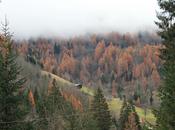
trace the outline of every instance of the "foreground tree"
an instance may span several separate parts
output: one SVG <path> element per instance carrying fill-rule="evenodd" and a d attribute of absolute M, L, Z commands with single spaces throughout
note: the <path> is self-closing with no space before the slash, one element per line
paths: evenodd
<path fill-rule="evenodd" d="M 94 99 L 92 103 L 92 110 L 95 121 L 96 120 L 98 128 L 101 130 L 109 130 L 112 124 L 111 116 L 109 110 L 108 105 L 101 89 L 99 88 L 98 88 L 95 94 Z"/>
<path fill-rule="evenodd" d="M 157 118 L 157 129 L 160 130 L 174 130 L 175 128 L 175 79 L 175 30 L 175 1 L 173 0 L 158 0 L 158 3 L 162 11 L 158 15 L 159 22 L 156 22 L 156 23 L 160 29 L 158 33 L 161 37 L 163 41 L 163 48 L 159 51 L 161 52 L 160 57 L 164 62 L 163 61 L 162 73 L 162 77 L 164 81 L 162 86 L 160 87 L 159 91 L 159 95 L 161 102 L 159 109 L 155 111 L 155 114 Z"/>
<path fill-rule="evenodd" d="M 138 116 L 134 106 L 132 102 L 130 100 L 128 103 L 124 97 L 123 107 L 122 105 L 119 121 L 119 130 L 141 130 L 141 128 L 139 120 L 139 116 Z"/>
<path fill-rule="evenodd" d="M 20 71 L 21 69 L 16 62 L 16 56 L 14 51 L 13 48 L 11 37 L 11 35 L 8 30 L 8 25 L 7 20 L 3 26 L 3 30 L 2 39 L 0 42 L 0 124 L 0 129 L 5 130 L 15 130 L 26 129 L 23 127 L 25 123 L 20 121 L 24 121 L 25 115 L 26 114 L 24 110 L 23 101 L 22 95 L 20 95 L 19 91 L 25 81 L 25 79 L 20 77 Z"/>
<path fill-rule="evenodd" d="M 37 114 L 36 118 L 36 122 L 34 122 L 35 126 L 36 129 L 41 130 L 61 130 L 65 129 L 72 130 L 79 130 L 81 127 L 79 120 L 79 115 L 80 115 L 73 107 L 70 102 L 65 99 L 62 95 L 63 92 L 60 89 L 55 79 L 53 79 L 53 80 L 50 85 L 49 85 L 47 94 L 39 95 L 39 92 L 36 90 L 34 94 L 34 96 L 36 104 L 36 114 Z"/>
<path fill-rule="evenodd" d="M 80 118 L 81 122 L 80 122 L 83 127 L 83 130 L 100 130 L 97 125 L 97 123 L 95 119 L 93 117 L 93 113 L 92 115 L 91 111 L 87 110 L 89 111 L 85 111 L 83 114 L 82 112 L 81 119 Z"/>
<path fill-rule="evenodd" d="M 119 128 L 120 130 L 124 129 L 125 125 L 125 122 L 127 122 L 127 119 L 129 115 L 129 113 L 126 108 L 127 108 L 127 102 L 125 96 L 124 98 L 123 105 L 122 106 L 120 114 L 119 123 Z"/>

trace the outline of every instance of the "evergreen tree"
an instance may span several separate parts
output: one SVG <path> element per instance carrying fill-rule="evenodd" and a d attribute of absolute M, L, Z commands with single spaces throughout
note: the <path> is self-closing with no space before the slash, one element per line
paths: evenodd
<path fill-rule="evenodd" d="M 71 104 L 72 103 L 70 103 L 64 99 L 61 93 L 60 89 L 57 84 L 55 78 L 52 82 L 51 89 L 50 87 L 49 93 L 46 94 L 48 95 L 39 95 L 38 91 L 35 91 L 34 95 L 36 104 L 36 112 L 38 116 L 39 121 L 36 120 L 35 125 L 37 129 L 38 130 L 55 130 L 59 129 L 72 130 L 80 130 L 80 123 L 78 122 L 79 118 L 79 114 L 73 108 Z"/>
<path fill-rule="evenodd" d="M 112 124 L 111 116 L 109 110 L 108 105 L 101 89 L 99 88 L 98 88 L 94 96 L 94 99 L 92 103 L 92 108 L 93 116 L 97 123 L 98 128 L 101 130 L 109 130 Z"/>
<path fill-rule="evenodd" d="M 66 128 L 68 130 L 83 130 L 83 128 L 81 127 L 83 127 L 80 121 L 81 121 L 80 117 L 80 113 L 79 113 L 73 109 L 72 105 L 71 104 L 67 102 L 67 104 L 66 102 L 64 109 L 65 107 L 64 114 L 64 118 L 67 123 Z"/>
<path fill-rule="evenodd" d="M 81 125 L 79 121 L 80 117 L 80 114 L 74 109 L 73 108 L 70 102 L 66 101 L 61 94 L 60 89 L 57 85 L 55 78 L 52 83 L 52 90 L 47 99 L 46 109 L 47 109 L 49 113 L 49 117 L 51 122 L 50 123 L 49 130 L 50 130 L 52 125 L 53 129 L 52 127 L 53 130 L 61 129 L 76 130 L 80 130 L 82 126 Z"/>
<path fill-rule="evenodd" d="M 122 105 L 119 121 L 119 130 L 141 130 L 141 128 L 139 120 L 139 116 L 138 116 L 134 106 L 132 102 L 132 101 L 127 102 L 125 98 L 124 97 L 123 107 Z"/>
<path fill-rule="evenodd" d="M 65 114 L 68 114 L 67 109 L 72 109 L 68 106 L 68 102 L 66 102 L 61 94 L 60 89 L 57 85 L 56 81 L 57 80 L 53 79 L 52 84 L 52 89 L 49 94 L 49 95 L 46 100 L 46 106 L 45 104 L 46 109 L 46 113 L 48 120 L 47 119 L 48 125 L 48 129 L 51 130 L 63 129 L 65 127 L 64 125 L 64 121 L 66 121 L 65 116 Z M 76 121 L 76 119 L 73 120 Z"/>
<path fill-rule="evenodd" d="M 159 95 L 161 102 L 159 109 L 155 111 L 156 119 L 157 117 L 157 122 L 158 130 L 174 130 L 175 128 L 175 79 L 175 30 L 175 1 L 173 0 L 158 0 L 158 3 L 162 11 L 158 14 L 157 18 L 158 16 L 159 21 L 157 22 L 156 23 L 160 29 L 158 33 L 161 37 L 163 41 L 163 46 L 161 50 L 160 51 L 160 57 L 163 61 L 163 65 L 161 70 L 162 74 L 163 81 L 164 81 L 162 86 L 160 86 L 159 93 Z"/>
<path fill-rule="evenodd" d="M 93 118 L 92 114 L 90 113 L 83 114 L 85 113 L 81 114 L 85 116 L 82 116 L 82 119 L 83 123 L 82 121 L 83 129 L 84 130 L 100 130 L 97 125 L 97 123 Z"/>
<path fill-rule="evenodd" d="M 60 49 L 61 51 L 59 43 L 58 46 L 55 42 L 54 47 L 54 53 L 58 55 L 60 54 Z"/>
<path fill-rule="evenodd" d="M 127 111 L 127 102 L 125 96 L 124 98 L 123 105 L 122 106 L 120 114 L 119 123 L 119 130 L 123 130 L 125 127 L 125 121 L 126 123 L 129 115 L 128 109 Z"/>
<path fill-rule="evenodd" d="M 141 130 L 141 127 L 139 117 L 135 109 L 135 107 L 132 101 L 130 99 L 128 106 L 131 112 L 129 120 L 129 130 Z"/>
<path fill-rule="evenodd" d="M 47 118 L 48 118 L 46 112 L 47 112 L 46 105 L 46 96 L 44 95 L 40 96 L 38 90 L 36 89 L 34 93 L 34 97 L 36 105 L 36 116 L 34 120 L 37 122 L 34 122 L 35 126 L 36 129 L 39 130 L 46 130 L 48 129 L 48 125 Z"/>
<path fill-rule="evenodd" d="M 53 79 L 52 83 L 52 87 L 48 97 L 47 98 L 47 106 L 46 106 L 49 113 L 47 114 L 51 115 L 55 113 L 55 112 L 59 110 L 60 111 L 64 110 L 63 109 L 62 106 L 64 103 L 64 99 L 62 95 L 61 96 L 60 88 L 58 87 L 55 79 Z"/>
<path fill-rule="evenodd" d="M 46 130 L 55 130 L 60 128 L 63 120 L 64 120 L 62 115 L 63 113 L 63 108 L 64 100 L 58 87 L 57 86 L 55 79 L 52 81 L 52 85 L 50 89 L 51 89 L 47 95 L 44 95 L 40 96 L 36 88 L 34 95 L 36 106 L 36 111 L 38 118 L 39 119 L 43 119 L 40 121 L 35 123 L 37 129 Z"/>
<path fill-rule="evenodd" d="M 20 89 L 25 81 L 25 79 L 20 77 L 20 73 L 21 69 L 18 65 L 16 61 L 16 56 L 14 51 L 13 48 L 11 37 L 11 35 L 8 30 L 9 30 L 7 20 L 3 26 L 3 31 L 4 33 L 2 37 L 3 37 L 3 39 L 0 43 L 0 123 L 1 121 L 0 128 L 2 130 L 17 130 L 24 129 L 23 126 L 24 122 L 21 123 L 21 121 L 24 121 L 25 116 L 26 112 L 22 109 L 24 108 L 23 104 L 23 100 L 22 95 L 19 94 Z"/>
<path fill-rule="evenodd" d="M 90 110 L 88 106 L 86 111 L 85 109 L 84 111 L 80 113 L 79 122 L 77 123 L 80 123 L 81 127 L 82 130 L 100 130 L 97 125 L 97 123 L 93 116 L 92 111 L 91 113 L 91 108 Z"/>

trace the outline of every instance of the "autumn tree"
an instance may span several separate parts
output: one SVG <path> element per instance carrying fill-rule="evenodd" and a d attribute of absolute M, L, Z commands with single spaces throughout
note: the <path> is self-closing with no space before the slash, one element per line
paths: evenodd
<path fill-rule="evenodd" d="M 97 125 L 100 130 L 110 130 L 110 128 L 112 124 L 111 116 L 109 110 L 108 105 L 101 89 L 99 88 L 98 88 L 95 94 L 94 99 L 92 103 L 92 110 L 94 119 L 97 121 Z"/>
<path fill-rule="evenodd" d="M 65 50 L 65 52 L 63 54 L 60 65 L 59 64 L 60 70 L 63 74 L 64 73 L 66 72 L 72 74 L 72 75 L 76 75 L 77 76 L 76 74 L 78 73 L 78 74 L 80 73 L 76 71 L 78 66 L 77 64 L 77 60 L 73 57 L 72 52 L 71 50 Z"/>
<path fill-rule="evenodd" d="M 155 112 L 155 114 L 157 118 L 157 129 L 160 130 L 174 130 L 175 128 L 175 80 L 175 51 L 174 53 L 175 47 L 175 37 L 174 39 L 175 33 L 175 1 L 173 0 L 158 0 L 158 3 L 161 10 L 162 10 L 158 15 L 159 22 L 156 22 L 156 23 L 160 29 L 158 33 L 161 37 L 163 41 L 163 47 L 160 51 L 160 58 L 164 61 L 162 69 L 163 83 L 160 88 L 159 91 L 159 95 L 161 102 L 159 109 Z"/>
<path fill-rule="evenodd" d="M 95 57 L 97 60 L 102 56 L 103 52 L 105 49 L 105 45 L 104 41 L 102 41 L 98 43 L 95 50 Z"/>

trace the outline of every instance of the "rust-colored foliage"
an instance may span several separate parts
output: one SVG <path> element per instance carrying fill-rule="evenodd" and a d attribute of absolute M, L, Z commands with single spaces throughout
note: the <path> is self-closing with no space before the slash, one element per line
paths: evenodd
<path fill-rule="evenodd" d="M 104 53 L 103 56 L 106 62 L 109 62 L 107 63 L 112 64 L 113 63 L 113 59 L 115 56 L 116 52 L 116 48 L 113 44 L 112 41 L 109 46 L 106 48 Z"/>
<path fill-rule="evenodd" d="M 0 35 L 0 52 L 3 54 L 1 55 L 5 57 L 8 53 L 7 45 L 8 47 L 8 45 L 4 37 L 5 36 Z"/>
<path fill-rule="evenodd" d="M 160 76 L 158 72 L 156 72 L 158 71 L 154 69 L 152 73 L 151 77 L 154 83 L 154 86 L 159 86 L 160 84 Z"/>
<path fill-rule="evenodd" d="M 116 97 L 116 84 L 114 79 L 112 82 L 112 96 L 115 97 Z"/>
<path fill-rule="evenodd" d="M 60 67 L 60 71 L 64 73 L 64 72 L 68 72 L 72 74 L 74 74 L 74 73 L 76 69 L 77 62 L 75 58 L 73 56 L 71 51 L 67 51 L 69 52 L 64 52 L 62 57 L 61 62 L 59 66 Z"/>
<path fill-rule="evenodd" d="M 135 78 L 139 78 L 141 75 L 141 68 L 142 70 L 141 65 L 137 65 L 133 67 L 133 75 Z"/>
<path fill-rule="evenodd" d="M 105 49 L 105 45 L 104 41 L 102 41 L 98 43 L 95 50 L 95 58 L 97 59 L 101 58 L 99 57 L 102 56 L 102 54 Z"/>
<path fill-rule="evenodd" d="M 141 83 L 144 90 L 144 92 L 146 92 L 148 85 L 148 81 L 146 77 L 142 77 L 141 81 L 143 81 Z"/>
<path fill-rule="evenodd" d="M 17 44 L 18 52 L 24 55 L 32 55 L 37 61 L 37 63 L 40 63 L 44 70 L 51 72 L 70 80 L 77 82 L 77 81 L 81 82 L 86 85 L 102 85 L 104 88 L 112 79 L 108 79 L 111 72 L 115 72 L 116 83 L 120 82 L 121 84 L 125 85 L 127 89 L 133 90 L 136 82 L 139 82 L 143 89 L 142 90 L 144 91 L 148 89 L 148 86 L 153 83 L 154 88 L 160 84 L 160 78 L 158 70 L 161 66 L 162 62 L 159 57 L 159 49 L 163 47 L 156 43 L 152 42 L 150 43 L 144 42 L 144 37 L 140 34 L 141 38 L 135 34 L 125 33 L 127 34 L 121 34 L 114 32 L 106 34 L 102 35 L 98 35 L 94 34 L 85 38 L 81 36 L 68 39 L 58 39 L 60 38 L 52 39 L 47 39 L 39 38 L 36 40 L 21 41 L 21 43 Z M 56 43 L 60 48 L 59 53 L 55 54 L 54 46 Z M 151 36 L 150 33 L 148 36 L 151 38 L 156 39 L 156 35 Z M 151 82 L 147 81 L 151 80 Z"/>
<path fill-rule="evenodd" d="M 23 41 L 22 43 L 17 46 L 17 49 L 18 53 L 24 56 L 28 53 L 28 45 L 26 41 Z"/>
<path fill-rule="evenodd" d="M 50 56 L 46 57 L 42 60 L 41 61 L 45 70 L 49 72 L 52 72 L 53 69 L 56 63 L 57 63 L 56 60 L 53 55 L 48 55 Z"/>
<path fill-rule="evenodd" d="M 127 127 L 123 130 L 139 130 L 139 129 L 136 123 L 136 119 L 135 116 L 136 118 L 135 114 L 137 113 L 133 112 L 129 114 L 131 115 L 128 116 L 128 122 L 126 122 L 125 126 Z"/>
<path fill-rule="evenodd" d="M 30 90 L 29 89 L 28 98 L 28 99 L 33 109 L 34 107 L 35 109 L 35 100 L 33 94 L 34 93 Z"/>
<path fill-rule="evenodd" d="M 63 92 L 61 93 L 65 100 L 70 102 L 72 104 L 73 108 L 82 112 L 83 111 L 83 107 L 81 102 L 76 96 L 71 93 L 67 92 Z"/>
<path fill-rule="evenodd" d="M 124 72 L 129 70 L 129 65 L 131 65 L 133 60 L 132 56 L 128 53 L 126 52 L 122 52 L 118 58 L 116 62 L 117 62 L 116 66 L 116 70 L 118 74 L 119 75 L 123 74 L 121 73 Z"/>

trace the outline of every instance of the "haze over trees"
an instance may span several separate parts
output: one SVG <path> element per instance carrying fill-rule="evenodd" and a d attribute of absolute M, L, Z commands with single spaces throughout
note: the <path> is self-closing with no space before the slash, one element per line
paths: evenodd
<path fill-rule="evenodd" d="M 159 28 L 158 35 L 149 32 L 129 33 L 120 33 L 114 32 L 102 34 L 94 34 L 83 36 L 68 38 L 40 38 L 24 40 L 13 40 L 6 20 L 2 27 L 2 33 L 0 33 L 0 129 L 5 130 L 174 130 L 175 128 L 175 35 L 175 0 L 157 0 L 161 10 L 158 14 L 159 21 L 155 22 Z M 152 117 L 153 121 L 146 118 L 147 114 L 151 109 L 156 117 Z M 115 113 L 112 109 L 120 109 L 120 114 Z M 151 112 L 148 114 L 153 116 Z"/>
<path fill-rule="evenodd" d="M 130 34 L 121 34 L 112 32 L 108 34 L 100 35 L 93 35 L 81 37 L 77 37 L 69 39 L 48 39 L 44 38 L 32 39 L 20 41 L 15 41 L 15 47 L 18 53 L 24 57 L 26 62 L 39 66 L 44 70 L 52 73 L 71 81 L 76 84 L 77 83 L 83 84 L 92 89 L 94 89 L 101 86 L 105 95 L 104 98 L 118 98 L 123 99 L 123 95 L 126 95 L 126 98 L 132 100 L 133 103 L 132 110 L 127 110 L 134 113 L 134 105 L 144 108 L 146 112 L 147 107 L 157 106 L 157 100 L 155 97 L 155 93 L 161 83 L 160 68 L 162 66 L 162 62 L 159 57 L 159 49 L 162 48 L 160 38 L 156 35 L 148 33 Z M 141 129 L 141 126 L 148 127 L 144 125 L 139 125 L 138 117 L 134 114 L 128 114 L 126 118 L 123 129 Z M 85 122 L 89 122 L 77 127 L 85 126 L 82 128 L 90 129 L 92 125 L 94 129 L 97 129 L 103 127 L 98 125 L 98 121 L 92 119 L 94 114 L 87 116 L 83 114 L 80 118 L 84 121 L 83 117 L 87 117 L 88 121 Z M 79 100 L 80 102 L 76 102 L 76 98 L 73 97 L 76 95 L 69 93 L 63 93 L 63 97 L 68 100 L 72 102 L 73 108 L 78 108 L 82 113 L 83 100 Z M 116 118 L 120 117 L 111 117 L 116 119 L 112 123 L 111 128 L 114 128 L 114 124 L 118 129 L 119 127 L 118 123 L 121 122 Z M 83 112 L 92 113 L 87 110 L 83 108 Z M 99 119 L 104 120 L 101 118 L 105 115 L 99 115 Z M 131 108 L 129 105 L 127 109 Z M 137 123 L 133 122 L 137 121 Z M 72 122 L 74 124 L 76 123 Z"/>
<path fill-rule="evenodd" d="M 160 38 L 154 34 L 150 33 L 128 34 L 121 34 L 113 32 L 108 34 L 100 35 L 93 35 L 81 37 L 77 37 L 69 39 L 44 39 L 46 38 L 31 39 L 27 41 L 16 41 L 16 47 L 19 53 L 23 55 L 27 61 L 31 63 L 40 65 L 43 69 L 47 71 L 55 74 L 62 77 L 75 83 L 81 83 L 87 86 L 91 87 L 91 86 L 95 87 L 102 86 L 106 92 L 111 94 L 113 96 L 122 98 L 122 93 L 127 93 L 127 97 L 133 97 L 137 101 L 141 103 L 151 104 L 150 99 L 153 94 L 153 91 L 157 89 L 160 84 L 161 78 L 159 74 L 159 70 L 161 66 L 161 61 L 159 57 L 159 50 L 161 47 Z"/>
<path fill-rule="evenodd" d="M 26 115 L 19 119 L 19 127 L 23 129 L 51 130 L 62 129 L 80 130 L 78 129 L 88 130 L 92 129 L 97 130 L 99 129 L 108 130 L 115 128 L 108 105 L 108 100 L 118 97 L 122 99 L 123 94 L 126 94 L 129 99 L 133 100 L 133 104 L 128 103 L 128 105 L 125 112 L 128 113 L 122 129 L 141 129 L 140 123 L 137 115 L 135 111 L 134 105 L 141 106 L 146 103 L 149 107 L 149 99 L 156 90 L 160 83 L 159 67 L 161 66 L 161 61 L 157 55 L 158 51 L 161 46 L 158 44 L 159 38 L 157 38 L 157 42 L 153 41 L 152 43 L 142 43 L 141 40 L 136 37 L 132 39 L 130 34 L 122 36 L 117 33 L 113 33 L 106 36 L 97 36 L 93 35 L 87 39 L 84 37 L 74 38 L 70 40 L 60 40 L 45 39 L 29 40 L 27 44 L 26 41 L 16 41 L 12 44 L 14 53 L 19 55 L 18 59 L 14 62 L 19 62 L 24 68 L 23 72 L 15 74 L 19 77 L 28 75 L 26 85 L 19 84 L 21 89 L 14 92 L 23 94 L 24 99 L 20 106 L 22 105 Z M 41 69 L 63 77 L 75 83 L 82 83 L 88 86 L 92 86 L 91 89 L 95 89 L 98 85 L 102 87 L 105 94 L 103 95 L 102 89 L 97 89 L 97 93 L 95 93 L 94 97 L 88 97 L 90 96 L 81 94 L 80 90 L 71 89 L 70 86 L 59 82 L 57 86 L 57 81 L 50 76 L 43 76 Z M 2 48 L 2 57 L 6 52 L 6 48 Z M 117 36 L 117 39 L 109 38 L 112 35 Z M 9 70 L 15 72 L 13 68 L 9 68 Z M 4 72 L 2 61 L 2 72 Z M 92 101 L 92 109 L 90 106 L 91 102 Z M 13 119 L 10 123 L 17 120 Z M 11 83 L 6 81 L 7 85 Z M 10 126 L 8 121 L 6 125 Z M 2 45 L 6 45 L 2 41 Z M 6 121 L 2 119 L 2 123 Z M 18 126 L 14 126 L 15 130 Z M 13 127 L 9 127 L 9 129 L 13 129 Z M 7 35 L 6 34 L 2 35 L 2 37 Z M 2 73 L 2 78 L 5 73 Z M 7 76 L 14 76 L 12 74 Z"/>

